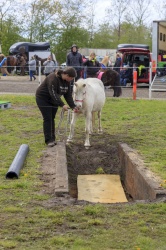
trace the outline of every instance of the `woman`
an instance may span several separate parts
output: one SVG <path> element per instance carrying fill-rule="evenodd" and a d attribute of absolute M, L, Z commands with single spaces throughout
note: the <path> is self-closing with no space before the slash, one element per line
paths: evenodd
<path fill-rule="evenodd" d="M 37 89 L 36 94 L 36 102 L 41 113 L 43 117 L 43 130 L 44 134 L 45 142 L 49 147 L 53 147 L 56 143 L 55 136 L 55 124 L 54 120 L 59 106 L 63 108 L 64 111 L 67 111 L 69 107 L 62 101 L 61 96 L 63 95 L 68 105 L 73 109 L 76 107 L 74 103 L 70 89 L 70 83 L 77 75 L 75 69 L 71 67 L 69 67 L 63 70 L 61 69 L 49 74 Z"/>
<path fill-rule="evenodd" d="M 96 60 L 96 56 L 94 52 L 92 52 L 89 57 L 90 58 L 86 60 L 83 64 L 83 66 L 87 66 L 87 78 L 89 77 L 93 78 L 97 77 L 97 72 L 99 71 L 100 67 L 100 63 Z"/>
<path fill-rule="evenodd" d="M 30 61 L 28 62 L 29 66 L 29 72 L 30 80 L 31 82 L 33 77 L 35 81 L 36 79 L 37 78 L 33 75 L 36 73 L 36 61 L 34 57 L 32 56 Z"/>
<path fill-rule="evenodd" d="M 46 77 L 55 70 L 56 65 L 52 59 L 50 55 L 45 62 L 44 61 L 43 66 L 45 66 L 45 68 L 44 72 Z"/>

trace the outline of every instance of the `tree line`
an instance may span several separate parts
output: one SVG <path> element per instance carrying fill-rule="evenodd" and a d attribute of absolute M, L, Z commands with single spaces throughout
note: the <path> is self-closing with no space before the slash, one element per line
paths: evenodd
<path fill-rule="evenodd" d="M 15 43 L 24 41 L 29 42 L 42 42 L 49 41 L 51 45 L 51 50 L 56 56 L 58 62 L 61 63 L 65 61 L 67 52 L 73 43 L 77 44 L 81 48 L 87 47 L 90 48 L 95 48 L 116 49 L 118 44 L 123 43 L 141 43 L 148 44 L 151 49 L 152 43 L 152 22 L 154 17 L 154 13 L 160 13 L 160 19 L 165 19 L 165 9 L 163 0 L 158 0 L 158 4 L 153 0 L 114 0 L 110 1 L 110 6 L 104 7 L 104 0 L 103 1 L 103 7 L 105 14 L 101 19 L 99 14 L 95 17 L 95 10 L 100 0 L 31 0 L 27 1 L 13 0 L 2 0 L 0 4 L 0 42 L 3 54 L 8 55 L 10 46 Z"/>

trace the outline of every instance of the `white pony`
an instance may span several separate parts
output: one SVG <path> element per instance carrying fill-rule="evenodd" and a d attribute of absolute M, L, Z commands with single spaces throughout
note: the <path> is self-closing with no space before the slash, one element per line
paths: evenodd
<path fill-rule="evenodd" d="M 85 129 L 86 137 L 84 146 L 86 147 L 90 147 L 89 136 L 89 134 L 93 132 L 92 116 L 93 112 L 98 112 L 98 132 L 100 133 L 102 132 L 101 121 L 101 111 L 105 103 L 105 95 L 104 86 L 101 80 L 100 80 L 96 78 L 89 78 L 85 79 L 80 79 L 76 82 L 75 83 L 73 89 L 73 99 L 78 110 L 78 112 L 73 112 L 72 114 L 72 118 L 70 126 L 70 133 L 67 142 L 73 141 L 72 140 L 74 134 L 74 130 L 76 119 L 79 113 L 83 113 L 85 117 Z"/>

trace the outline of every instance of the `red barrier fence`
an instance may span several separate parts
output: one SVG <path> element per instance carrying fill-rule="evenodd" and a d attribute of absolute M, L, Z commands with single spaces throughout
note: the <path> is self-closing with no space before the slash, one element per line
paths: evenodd
<path fill-rule="evenodd" d="M 137 71 L 135 71 L 137 70 L 133 71 L 133 100 L 136 100 L 136 96 L 137 86 Z"/>

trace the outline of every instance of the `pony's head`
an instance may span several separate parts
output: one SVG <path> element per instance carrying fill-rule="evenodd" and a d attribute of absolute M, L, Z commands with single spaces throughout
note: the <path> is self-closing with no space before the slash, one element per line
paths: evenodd
<path fill-rule="evenodd" d="M 110 56 L 105 56 L 100 63 L 101 66 L 100 71 L 102 72 L 106 72 L 104 71 L 108 68 L 107 67 L 111 66 L 110 60 Z"/>
<path fill-rule="evenodd" d="M 39 59 L 38 55 L 34 54 L 36 55 L 33 56 L 35 60 L 38 60 Z"/>
<path fill-rule="evenodd" d="M 4 54 L 0 54 L 0 63 L 5 57 L 5 55 Z"/>
<path fill-rule="evenodd" d="M 106 66 L 107 68 L 109 66 L 110 56 L 106 56 L 102 59 L 101 64 L 102 64 Z"/>

